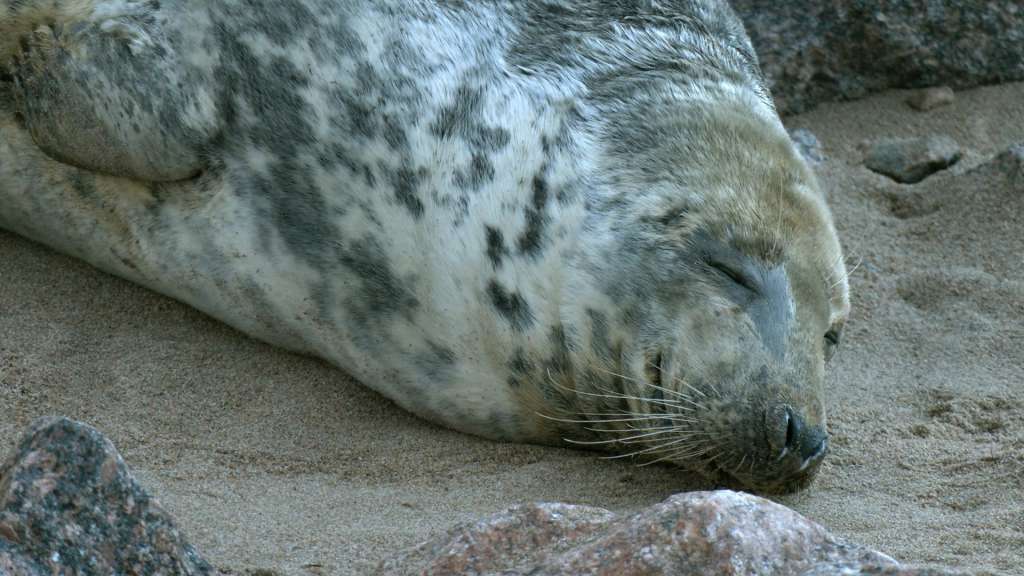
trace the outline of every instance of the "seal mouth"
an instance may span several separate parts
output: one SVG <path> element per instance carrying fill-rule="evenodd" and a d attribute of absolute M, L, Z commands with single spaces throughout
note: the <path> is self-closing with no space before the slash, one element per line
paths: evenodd
<path fill-rule="evenodd" d="M 791 450 L 784 458 L 767 463 L 768 469 L 766 474 L 746 474 L 721 466 L 717 467 L 720 481 L 732 487 L 769 494 L 782 494 L 796 492 L 809 486 L 817 475 L 826 456 L 831 451 L 826 437 L 812 450 L 800 453 Z"/>
<path fill-rule="evenodd" d="M 813 461 L 808 461 L 796 471 L 780 478 L 760 478 L 747 476 L 719 468 L 718 482 L 729 488 L 765 494 L 788 494 L 803 490 L 812 484 L 820 469 L 821 459 Z"/>

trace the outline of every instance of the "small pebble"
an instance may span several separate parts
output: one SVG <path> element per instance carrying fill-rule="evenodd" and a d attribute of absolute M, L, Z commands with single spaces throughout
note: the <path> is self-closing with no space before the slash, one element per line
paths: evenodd
<path fill-rule="evenodd" d="M 1024 142 L 1013 146 L 1001 153 L 995 158 L 995 162 L 998 169 L 1006 175 L 1010 182 L 1011 186 L 1015 188 L 1019 185 L 1024 189 Z"/>
<path fill-rule="evenodd" d="M 804 128 L 798 128 L 791 131 L 789 134 L 797 149 L 807 162 L 814 166 L 824 162 L 825 158 L 822 145 L 814 133 Z"/>
<path fill-rule="evenodd" d="M 946 135 L 931 136 L 912 138 L 893 138 L 876 141 L 868 146 L 864 161 L 867 168 L 875 172 L 888 176 L 897 182 L 909 184 L 918 182 L 930 175 L 954 164 L 961 158 L 962 152 L 958 142 Z"/>
<path fill-rule="evenodd" d="M 931 110 L 935 108 L 952 104 L 955 100 L 955 96 L 953 90 L 947 86 L 928 88 L 916 92 L 907 98 L 906 103 L 916 110 L 923 111 Z"/>

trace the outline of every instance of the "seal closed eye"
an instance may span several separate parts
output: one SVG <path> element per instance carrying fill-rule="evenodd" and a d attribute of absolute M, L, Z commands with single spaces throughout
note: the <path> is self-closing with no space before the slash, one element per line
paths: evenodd
<path fill-rule="evenodd" d="M 366 0 L 335 2 L 248 0 L 243 10 L 232 1 L 0 0 L 0 59 L 9 71 L 0 77 L 0 225 L 196 307 L 259 339 L 327 359 L 403 407 L 432 421 L 487 438 L 589 447 L 672 465 L 762 492 L 806 486 L 829 450 L 822 381 L 850 307 L 843 255 L 817 180 L 794 148 L 776 114 L 748 38 L 726 2 L 708 0 L 451 3 L 434 0 Z"/>

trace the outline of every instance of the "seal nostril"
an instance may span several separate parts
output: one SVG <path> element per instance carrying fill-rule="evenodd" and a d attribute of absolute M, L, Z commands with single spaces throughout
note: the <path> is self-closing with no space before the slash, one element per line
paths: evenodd
<path fill-rule="evenodd" d="M 803 427 L 802 421 L 789 405 L 779 404 L 768 409 L 765 414 L 765 430 L 769 447 L 776 461 L 780 461 L 792 454 L 799 454 L 800 437 Z"/>
<path fill-rule="evenodd" d="M 803 471 L 809 467 L 816 464 L 822 460 L 826 453 L 828 448 L 828 438 L 818 434 L 812 434 L 810 437 L 814 439 L 809 442 L 805 443 L 804 449 L 802 453 L 803 460 L 800 467 L 799 472 Z"/>
<path fill-rule="evenodd" d="M 807 431 L 800 443 L 800 454 L 806 464 L 812 463 L 820 460 L 826 453 L 828 446 L 828 438 L 827 433 L 823 428 L 817 427 Z"/>
<path fill-rule="evenodd" d="M 803 430 L 803 424 L 801 418 L 787 408 L 786 417 L 788 421 L 786 432 L 785 446 L 787 450 L 797 452 L 800 446 L 800 437 Z"/>
<path fill-rule="evenodd" d="M 660 352 L 655 354 L 653 359 L 649 353 L 646 358 L 644 369 L 648 381 L 657 388 L 662 386 L 663 356 Z"/>
<path fill-rule="evenodd" d="M 813 461 L 819 459 L 826 453 L 828 445 L 828 439 L 824 437 L 817 445 L 809 455 L 807 456 L 808 460 Z"/>

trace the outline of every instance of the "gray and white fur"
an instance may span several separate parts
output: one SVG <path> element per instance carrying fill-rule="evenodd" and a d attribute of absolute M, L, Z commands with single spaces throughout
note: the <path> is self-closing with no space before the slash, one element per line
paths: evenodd
<path fill-rule="evenodd" d="M 813 175 L 795 151 L 779 121 L 747 36 L 726 2 L 710 0 L 245 0 L 0 0 L 0 170 L 0 225 L 187 303 L 263 341 L 325 358 L 403 407 L 431 421 L 488 438 L 547 443 L 571 440 L 662 459 L 759 489 L 786 488 L 806 483 L 827 447 L 821 385 L 824 366 L 850 308 L 844 263 L 829 213 Z"/>

